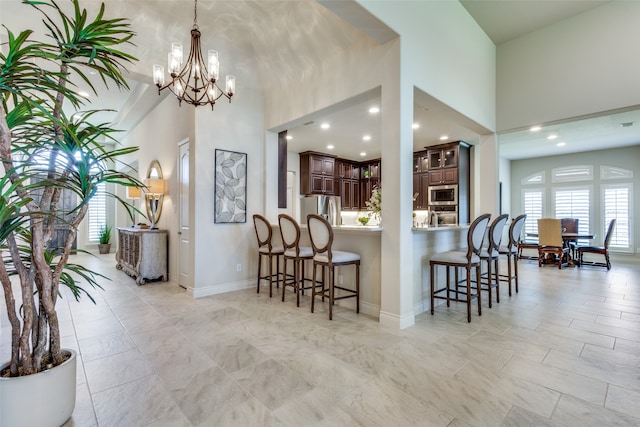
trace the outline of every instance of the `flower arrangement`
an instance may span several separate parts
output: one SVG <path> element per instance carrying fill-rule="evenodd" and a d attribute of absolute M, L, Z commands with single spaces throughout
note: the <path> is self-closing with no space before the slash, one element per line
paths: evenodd
<path fill-rule="evenodd" d="M 382 195 L 381 188 L 374 187 L 372 194 L 369 200 L 364 203 L 374 216 L 379 218 L 381 213 Z"/>

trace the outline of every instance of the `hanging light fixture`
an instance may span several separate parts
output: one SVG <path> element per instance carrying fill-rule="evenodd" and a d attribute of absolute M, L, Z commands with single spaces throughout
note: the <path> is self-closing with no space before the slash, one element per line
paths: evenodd
<path fill-rule="evenodd" d="M 225 91 L 221 90 L 217 83 L 219 72 L 218 52 L 214 50 L 208 50 L 208 60 L 206 66 L 203 58 L 200 43 L 201 34 L 197 24 L 197 0 L 194 1 L 194 22 L 191 32 L 191 46 L 186 63 L 182 69 L 183 59 L 182 44 L 173 41 L 168 57 L 168 71 L 172 79 L 165 85 L 165 78 L 164 67 L 157 65 L 153 65 L 153 80 L 158 89 L 158 93 L 167 88 L 177 97 L 180 105 L 183 101 L 196 107 L 210 104 L 213 111 L 215 102 L 224 95 L 230 102 L 235 90 L 235 77 L 231 75 L 226 75 L 226 86 Z"/>

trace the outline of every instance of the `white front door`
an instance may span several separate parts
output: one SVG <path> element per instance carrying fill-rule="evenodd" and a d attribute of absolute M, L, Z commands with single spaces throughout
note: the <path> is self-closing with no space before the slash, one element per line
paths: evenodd
<path fill-rule="evenodd" d="M 189 182 L 189 143 L 187 139 L 179 144 L 178 179 L 179 179 L 178 186 L 179 209 L 178 218 L 179 222 L 178 233 L 179 246 L 178 253 L 178 283 L 181 287 L 188 288 L 192 288 L 191 277 L 191 254 L 190 239 L 189 216 Z"/>

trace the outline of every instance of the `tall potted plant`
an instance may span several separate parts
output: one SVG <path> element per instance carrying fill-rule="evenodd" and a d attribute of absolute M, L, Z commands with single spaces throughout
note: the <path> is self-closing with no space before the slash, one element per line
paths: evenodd
<path fill-rule="evenodd" d="M 96 274 L 69 259 L 78 226 L 86 215 L 89 202 L 101 183 L 141 186 L 139 181 L 115 169 L 114 162 L 138 148 L 106 149 L 104 142 L 113 138 L 114 129 L 105 124 L 92 124 L 91 119 L 95 111 L 67 116 L 62 108 L 68 103 L 79 109 L 83 100 L 72 81 L 85 81 L 94 90 L 87 73 L 91 70 L 99 75 L 104 83 L 128 88 L 123 75 L 124 67 L 136 59 L 119 49 L 134 37 L 126 20 L 104 18 L 104 3 L 92 19 L 76 0 L 71 0 L 62 7 L 53 0 L 24 1 L 25 7 L 32 7 L 41 13 L 48 35 L 41 41 L 28 29 L 16 34 L 7 29 L 8 42 L 0 50 L 0 160 L 4 173 L 0 180 L 0 249 L 4 263 L 0 261 L 0 281 L 11 327 L 11 360 L 0 368 L 0 425 L 62 425 L 71 414 L 75 403 L 75 368 L 74 353 L 60 348 L 60 332 L 56 303 L 61 296 L 60 287 L 67 287 L 77 300 L 83 294 L 94 300 L 82 286 L 98 286 Z M 56 377 L 52 373 L 67 365 L 73 366 L 73 381 L 59 379 L 53 390 L 28 384 L 14 387 L 20 381 Z M 69 225 L 69 232 L 61 246 L 53 243 L 54 224 L 62 221 Z M 77 203 L 69 210 L 60 203 L 62 191 L 75 193 Z M 27 396 L 17 397 L 22 388 L 28 392 Z M 45 413 L 47 406 L 53 406 L 53 414 Z M 71 390 L 56 389 L 66 383 Z M 6 403 L 13 396 L 17 401 Z"/>

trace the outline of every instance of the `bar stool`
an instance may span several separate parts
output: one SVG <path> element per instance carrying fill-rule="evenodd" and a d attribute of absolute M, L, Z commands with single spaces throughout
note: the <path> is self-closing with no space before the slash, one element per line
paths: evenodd
<path fill-rule="evenodd" d="M 360 266 L 360 255 L 355 253 L 343 251 L 335 251 L 332 249 L 333 239 L 333 231 L 329 222 L 319 215 L 311 214 L 307 216 L 307 221 L 313 252 L 313 279 L 311 309 L 312 314 L 314 311 L 314 304 L 316 296 L 321 296 L 323 301 L 327 297 L 329 300 L 329 320 L 332 320 L 332 308 L 335 300 L 356 297 L 356 312 L 359 313 L 359 300 L 360 278 L 359 272 Z M 347 266 L 345 265 L 355 265 L 356 271 L 356 279 L 355 290 L 335 285 L 335 267 Z M 316 291 L 317 267 L 320 267 L 322 272 L 322 291 Z M 328 288 L 326 288 L 325 276 L 325 268 L 329 271 Z M 334 289 L 338 289 L 346 293 L 336 297 Z"/>
<path fill-rule="evenodd" d="M 481 261 L 487 261 L 487 277 L 486 288 L 482 288 L 482 283 L 479 284 L 479 289 L 488 291 L 488 307 L 492 308 L 492 288 L 496 288 L 496 302 L 500 302 L 499 286 L 500 282 L 499 277 L 499 250 L 504 228 L 508 218 L 508 214 L 502 214 L 494 219 L 489 228 L 486 238 L 488 245 L 482 248 L 479 254 Z M 493 266 L 495 271 L 492 271 L 492 260 L 494 265 Z M 495 277 L 495 284 L 493 280 Z"/>
<path fill-rule="evenodd" d="M 509 296 L 512 296 L 512 280 L 515 280 L 515 292 L 518 293 L 518 251 L 523 227 L 527 216 L 526 214 L 523 214 L 513 219 L 509 228 L 509 240 L 507 245 L 501 245 L 499 251 L 501 255 L 506 255 L 508 271 L 507 275 L 500 275 L 501 280 L 508 283 L 508 288 Z M 513 260 L 513 273 L 512 270 L 512 258 Z"/>
<path fill-rule="evenodd" d="M 300 291 L 304 292 L 305 270 L 304 266 L 305 260 L 313 260 L 313 251 L 311 247 L 305 246 L 299 246 L 300 236 L 300 228 L 296 220 L 290 216 L 285 214 L 278 215 L 279 222 L 279 226 L 284 249 L 284 264 L 283 268 L 285 279 L 283 283 L 282 299 L 283 303 L 285 299 L 285 291 L 287 286 L 291 286 L 296 294 L 298 308 L 300 304 Z M 287 275 L 287 261 L 293 261 L 293 276 Z"/>
<path fill-rule="evenodd" d="M 467 233 L 467 246 L 466 250 L 449 251 L 435 254 L 431 257 L 430 262 L 431 314 L 434 315 L 434 299 L 445 299 L 449 308 L 450 301 L 463 302 L 467 303 L 467 314 L 468 322 L 471 322 L 471 301 L 474 296 L 478 301 L 478 315 L 481 315 L 481 293 L 478 286 L 475 295 L 471 293 L 472 289 L 471 284 L 471 269 L 475 267 L 476 275 L 476 283 L 480 283 L 480 257 L 479 255 L 484 237 L 491 214 L 483 214 L 475 219 L 470 226 Z M 446 287 L 439 289 L 435 289 L 434 274 L 434 270 L 439 265 L 445 266 L 446 270 Z M 458 272 L 457 268 L 465 268 L 466 272 L 466 292 L 462 293 L 467 299 L 460 299 L 459 295 Z M 450 267 L 455 268 L 455 290 L 450 289 Z M 441 296 L 436 294 L 446 291 L 446 296 Z M 451 292 L 455 292 L 455 297 L 451 298 Z"/>
<path fill-rule="evenodd" d="M 276 287 L 281 279 L 284 281 L 284 276 L 281 276 L 280 269 L 280 257 L 285 253 L 282 245 L 272 246 L 272 230 L 271 225 L 265 217 L 254 213 L 253 218 L 254 226 L 259 246 L 258 253 L 258 266 L 257 293 L 260 293 L 260 280 L 269 280 L 269 297 L 272 298 L 272 287 L 274 275 L 276 277 Z M 263 261 L 263 257 L 267 259 L 268 263 L 268 271 L 267 275 L 262 276 L 261 272 Z M 274 256 L 276 260 L 276 273 L 274 274 L 272 270 Z"/>

